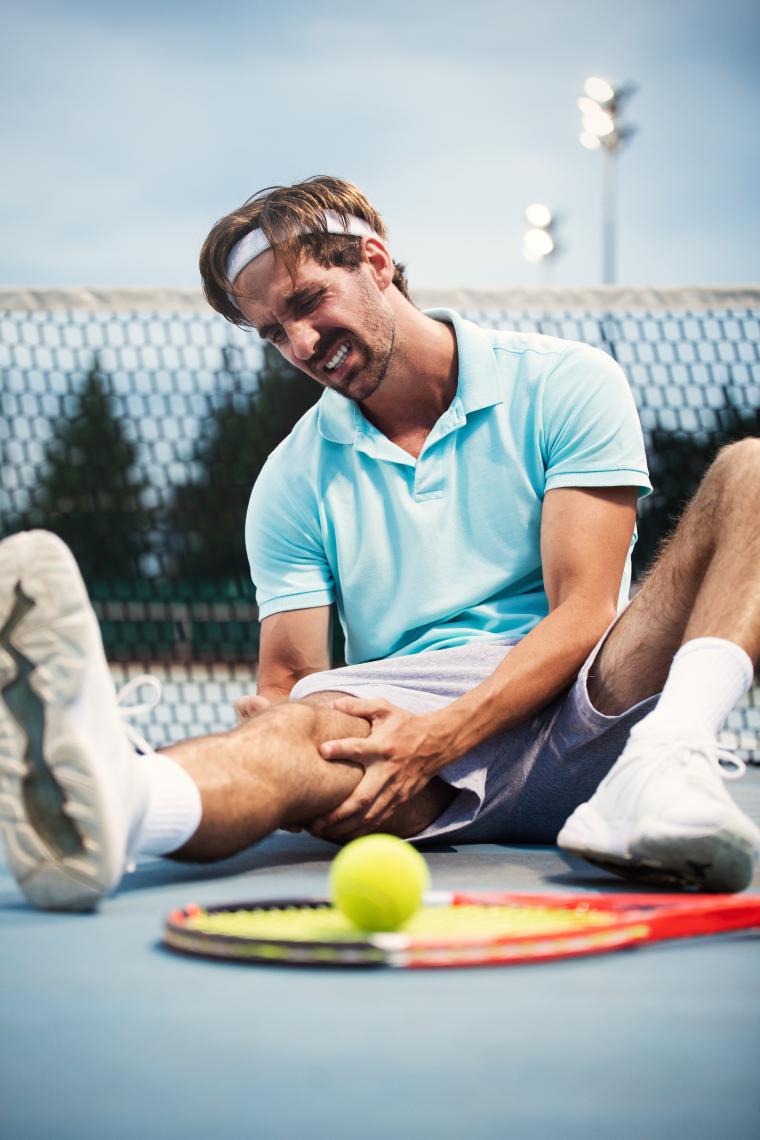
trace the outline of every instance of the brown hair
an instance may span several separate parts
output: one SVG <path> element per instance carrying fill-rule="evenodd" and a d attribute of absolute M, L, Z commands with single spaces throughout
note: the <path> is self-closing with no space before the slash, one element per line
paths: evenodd
<path fill-rule="evenodd" d="M 325 231 L 324 211 L 332 210 L 345 220 L 352 215 L 366 221 L 380 238 L 387 239 L 387 228 L 382 218 L 356 186 L 333 177 L 317 176 L 291 186 L 276 186 L 262 190 L 216 223 L 204 243 L 200 256 L 200 268 L 204 293 L 210 305 L 228 320 L 239 326 L 249 326 L 248 322 L 230 298 L 235 292 L 226 272 L 227 258 L 236 242 L 253 229 L 260 228 L 293 279 L 302 254 L 307 253 L 324 267 L 337 266 L 354 271 L 362 264 L 361 243 L 358 237 L 329 234 Z M 393 283 L 405 297 L 409 297 L 405 266 L 395 261 Z"/>

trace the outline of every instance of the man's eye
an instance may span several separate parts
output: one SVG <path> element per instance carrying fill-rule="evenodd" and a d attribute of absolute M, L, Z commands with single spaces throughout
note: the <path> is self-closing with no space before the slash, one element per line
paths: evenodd
<path fill-rule="evenodd" d="M 314 310 L 321 300 L 323 295 L 321 291 L 304 299 L 301 308 L 302 311 L 308 313 Z"/>
<path fill-rule="evenodd" d="M 280 327 L 269 331 L 266 338 L 273 344 L 280 344 L 284 336 L 284 330 Z"/>

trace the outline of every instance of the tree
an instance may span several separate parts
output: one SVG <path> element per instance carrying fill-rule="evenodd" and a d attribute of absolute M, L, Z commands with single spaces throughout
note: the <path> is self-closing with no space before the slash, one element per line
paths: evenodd
<path fill-rule="evenodd" d="M 172 544 L 177 553 L 182 576 L 213 578 L 250 578 L 244 546 L 244 521 L 250 491 L 269 454 L 320 396 L 317 384 L 287 363 L 273 347 L 265 344 L 263 364 L 255 391 L 244 394 L 240 374 L 235 368 L 232 350 L 225 348 L 219 378 L 223 393 L 218 403 L 210 402 L 209 413 L 192 456 L 195 477 L 175 488 L 171 513 Z"/>
<path fill-rule="evenodd" d="M 95 357 L 79 393 L 62 399 L 57 423 L 53 425 L 54 435 L 47 448 L 38 490 L 23 522 L 25 526 L 43 526 L 59 535 L 72 548 L 89 587 L 102 585 L 105 579 L 139 578 L 139 558 L 144 546 L 143 534 L 147 525 L 140 501 L 143 488 L 135 473 L 136 446 L 126 438 L 122 425 L 115 412 L 107 378 Z"/>

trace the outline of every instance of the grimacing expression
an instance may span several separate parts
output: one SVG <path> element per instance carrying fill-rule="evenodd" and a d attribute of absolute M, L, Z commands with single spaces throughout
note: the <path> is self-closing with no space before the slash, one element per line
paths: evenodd
<path fill-rule="evenodd" d="M 389 364 L 395 337 L 394 314 L 367 267 L 363 265 L 356 270 L 335 267 L 325 268 L 309 257 L 299 264 L 296 280 L 292 281 L 286 269 L 267 251 L 248 265 L 236 281 L 238 306 L 262 337 L 274 345 L 289 362 L 324 386 L 335 390 L 355 401 L 366 400 L 380 387 Z"/>

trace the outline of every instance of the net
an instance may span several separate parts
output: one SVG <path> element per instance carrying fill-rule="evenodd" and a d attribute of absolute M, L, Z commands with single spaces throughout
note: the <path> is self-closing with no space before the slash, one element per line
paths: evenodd
<path fill-rule="evenodd" d="M 287 365 L 275 351 L 212 313 L 196 290 L 0 290 L 0 534 L 42 525 L 59 533 L 77 554 L 100 621 L 117 684 L 146 669 L 164 677 L 166 698 L 145 730 L 153 744 L 232 726 L 234 698 L 253 690 L 258 647 L 257 613 L 242 542 L 243 522 L 249 491 L 267 455 L 320 393 L 317 386 Z M 519 328 L 595 344 L 613 355 L 626 370 L 641 415 L 656 492 L 642 504 L 635 570 L 641 572 L 721 444 L 760 431 L 760 288 L 696 290 L 615 289 L 421 292 L 415 297 L 422 307 L 448 306 L 487 326 Z M 760 696 L 755 690 L 730 720 L 726 740 L 759 760 Z"/>

